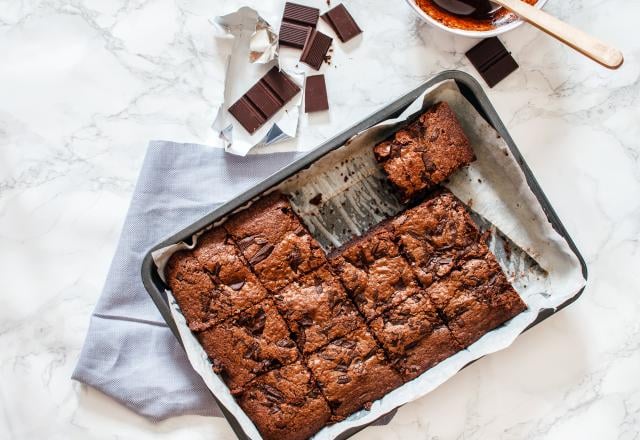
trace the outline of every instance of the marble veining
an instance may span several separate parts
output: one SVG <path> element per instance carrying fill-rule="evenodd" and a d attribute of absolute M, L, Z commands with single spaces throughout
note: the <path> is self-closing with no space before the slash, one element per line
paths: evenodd
<path fill-rule="evenodd" d="M 104 396 L 69 380 L 88 325 L 88 318 L 101 290 L 148 140 L 159 139 L 217 144 L 210 125 L 222 96 L 224 42 L 216 42 L 209 19 L 245 4 L 260 9 L 259 0 L 0 0 L 0 262 L 0 405 L 0 439 L 129 438 L 235 438 L 224 420 L 186 415 L 153 425 Z M 519 338 L 510 348 L 477 362 L 425 398 L 403 407 L 388 426 L 367 428 L 356 439 L 607 439 L 636 440 L 640 438 L 640 182 L 640 40 L 636 36 L 640 2 L 617 0 L 549 0 L 546 9 L 620 46 L 627 61 L 617 73 L 605 70 L 526 25 L 501 38 L 522 67 L 488 94 L 588 263 L 591 277 L 583 297 L 575 304 Z M 299 138 L 260 151 L 309 149 L 442 70 L 456 68 L 475 74 L 463 54 L 475 41 L 447 35 L 422 23 L 403 1 L 346 0 L 365 34 L 346 45 L 335 44 L 331 65 L 324 65 L 332 112 L 302 117 Z M 308 4 L 325 8 L 325 0 L 307 0 Z"/>

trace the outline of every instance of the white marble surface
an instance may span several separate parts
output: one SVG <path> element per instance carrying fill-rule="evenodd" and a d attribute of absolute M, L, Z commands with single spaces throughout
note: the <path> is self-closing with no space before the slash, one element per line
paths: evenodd
<path fill-rule="evenodd" d="M 150 423 L 97 392 L 72 382 L 70 377 L 111 259 L 148 139 L 208 143 L 214 138 L 209 126 L 222 90 L 223 70 L 208 19 L 243 4 L 240 0 L 0 0 L 0 281 L 0 439 L 125 438 L 234 438 L 224 420 L 202 417 L 180 417 L 158 424 Z M 619 0 L 550 0 L 546 9 L 622 47 L 627 63 L 617 72 L 608 72 L 525 25 L 502 38 L 522 67 L 488 94 L 589 264 L 590 280 L 583 297 L 575 304 L 519 338 L 511 348 L 477 362 L 430 395 L 402 408 L 389 426 L 367 428 L 356 439 L 640 439 L 640 126 L 640 41 L 637 30 L 640 2 Z M 307 149 L 365 116 L 442 69 L 457 68 L 472 72 L 463 54 L 474 41 L 451 37 L 420 23 L 404 1 L 350 0 L 348 5 L 366 33 L 358 45 L 337 46 L 327 77 L 332 113 L 302 120 L 299 140 L 277 147 Z M 309 0 L 324 8 L 325 0 Z"/>

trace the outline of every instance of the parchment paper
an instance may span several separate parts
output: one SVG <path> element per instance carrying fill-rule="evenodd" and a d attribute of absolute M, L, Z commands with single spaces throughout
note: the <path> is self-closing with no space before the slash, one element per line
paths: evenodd
<path fill-rule="evenodd" d="M 359 411 L 341 422 L 325 428 L 314 436 L 315 440 L 332 439 L 347 429 L 368 424 L 397 407 L 424 396 L 458 372 L 463 366 L 480 357 L 505 348 L 537 317 L 539 309 L 556 307 L 577 293 L 585 284 L 579 262 L 564 239 L 552 228 L 505 142 L 460 93 L 453 81 L 447 81 L 427 91 L 396 119 L 386 121 L 357 135 L 341 148 L 325 156 L 311 166 L 279 185 L 279 189 L 290 195 L 295 209 L 327 251 L 339 245 L 384 219 L 399 212 L 402 208 L 389 189 L 371 151 L 374 144 L 385 138 L 409 117 L 435 102 L 446 101 L 453 108 L 470 140 L 478 159 L 469 167 L 456 173 L 446 186 L 472 209 L 474 217 L 481 227 L 491 233 L 490 245 L 515 288 L 527 304 L 528 309 L 504 325 L 488 333 L 467 349 L 460 352 L 373 403 L 371 409 Z M 212 391 L 238 419 L 251 438 L 261 438 L 254 426 L 229 394 L 229 390 L 214 373 L 204 351 L 188 328 L 171 292 L 167 292 L 173 316 L 176 321 L 190 361 Z M 155 252 L 154 257 L 162 277 L 167 257 L 176 250 L 176 245 Z M 319 193 L 323 201 L 318 205 L 309 202 Z"/>

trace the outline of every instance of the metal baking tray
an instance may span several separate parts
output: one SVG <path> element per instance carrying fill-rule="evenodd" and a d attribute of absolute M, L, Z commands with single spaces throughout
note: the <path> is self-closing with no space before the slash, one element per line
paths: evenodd
<path fill-rule="evenodd" d="M 550 224 L 566 241 L 580 263 L 583 276 L 586 282 L 588 275 L 586 263 L 533 175 L 506 128 L 479 84 L 473 77 L 461 71 L 447 70 L 433 77 L 415 89 L 324 143 L 304 156 L 278 171 L 249 190 L 220 206 L 204 217 L 150 249 L 143 261 L 141 272 L 143 284 L 171 330 L 182 345 L 177 327 L 172 317 L 165 291 L 167 287 L 158 275 L 151 252 L 182 241 L 189 242 L 194 234 L 244 205 L 248 202 L 306 168 L 328 153 L 341 147 L 356 134 L 383 121 L 397 116 L 425 91 L 447 80 L 454 80 L 463 95 L 486 121 L 502 136 L 525 176 L 530 189 L 539 202 Z M 578 299 L 584 288 L 557 307 L 542 309 L 535 320 L 525 330 L 529 329 Z M 249 439 L 238 422 L 223 406 L 219 406 L 239 439 Z M 372 423 L 345 431 L 339 438 L 344 440 Z"/>

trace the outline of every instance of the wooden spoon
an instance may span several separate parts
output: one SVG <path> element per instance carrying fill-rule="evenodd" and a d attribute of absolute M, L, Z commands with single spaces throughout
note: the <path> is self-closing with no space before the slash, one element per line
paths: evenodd
<path fill-rule="evenodd" d="M 607 68 L 617 69 L 625 62 L 622 53 L 617 49 L 603 42 L 543 11 L 521 0 L 433 0 L 437 5 L 444 9 L 457 15 L 467 15 L 477 17 L 488 16 L 501 6 L 510 10 L 523 19 L 549 35 L 564 43 Z"/>

